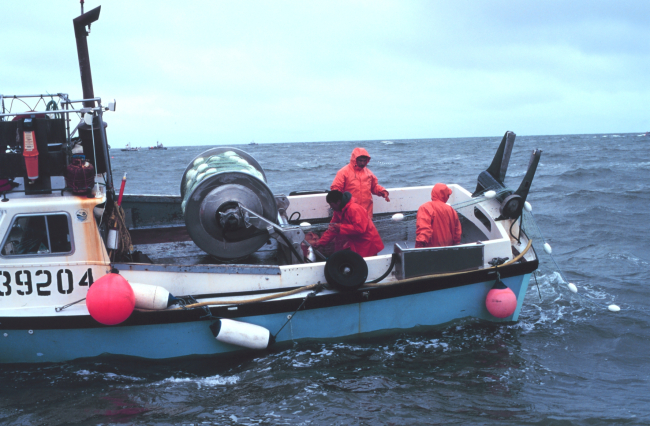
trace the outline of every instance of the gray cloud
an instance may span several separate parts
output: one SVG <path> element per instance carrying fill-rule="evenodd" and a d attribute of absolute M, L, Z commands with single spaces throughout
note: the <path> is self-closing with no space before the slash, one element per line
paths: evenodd
<path fill-rule="evenodd" d="M 536 2 L 504 1 L 478 2 L 299 2 L 135 2 L 123 0 L 104 4 L 99 22 L 93 25 L 89 40 L 96 93 L 109 99 L 118 98 L 118 112 L 107 118 L 111 124 L 111 140 L 118 146 L 138 140 L 145 146 L 158 139 L 168 144 L 231 143 L 362 139 L 498 135 L 508 128 L 522 134 L 545 134 L 643 131 L 650 123 L 645 106 L 649 97 L 650 35 L 646 20 L 650 13 L 649 2 Z M 0 91 L 5 94 L 62 90 L 81 96 L 71 19 L 78 14 L 78 4 L 38 1 L 28 7 L 18 2 L 3 3 L 0 10 L 7 23 L 0 30 L 5 46 L 0 71 Z M 100 3 L 86 0 L 86 11 Z"/>

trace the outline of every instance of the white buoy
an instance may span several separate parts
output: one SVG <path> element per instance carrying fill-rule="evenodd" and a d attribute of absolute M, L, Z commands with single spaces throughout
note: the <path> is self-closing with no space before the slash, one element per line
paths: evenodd
<path fill-rule="evenodd" d="M 271 339 L 271 335 L 269 330 L 261 326 L 233 320 L 221 318 L 210 326 L 211 331 L 217 340 L 226 343 L 253 349 L 264 349 L 268 347 Z"/>
<path fill-rule="evenodd" d="M 571 292 L 576 293 L 578 292 L 578 290 L 574 283 L 568 283 L 567 286 Z"/>
<path fill-rule="evenodd" d="M 494 190 L 490 190 L 486 192 L 485 191 L 484 197 L 488 199 L 492 199 L 496 196 L 496 192 Z"/>
<path fill-rule="evenodd" d="M 404 219 L 404 215 L 401 213 L 397 213 L 392 216 L 392 220 L 398 222 L 398 221 L 402 221 Z"/>
<path fill-rule="evenodd" d="M 307 230 L 311 228 L 311 224 L 308 222 L 302 222 L 301 224 L 300 222 L 300 226 L 303 230 Z"/>
<path fill-rule="evenodd" d="M 106 244 L 107 248 L 111 250 L 116 250 L 118 247 L 118 233 L 116 229 L 110 229 L 108 233 L 108 236 Z"/>
<path fill-rule="evenodd" d="M 135 296 L 135 308 L 154 310 L 164 310 L 169 306 L 170 294 L 167 290 L 162 287 L 154 285 L 135 283 L 130 282 L 130 284 Z"/>
<path fill-rule="evenodd" d="M 525 207 L 526 211 L 531 212 L 532 210 L 532 206 L 527 200 L 524 204 L 524 209 Z"/>
<path fill-rule="evenodd" d="M 620 311 L 620 307 L 614 304 L 608 306 L 608 309 L 613 312 L 618 312 Z"/>
<path fill-rule="evenodd" d="M 550 245 L 548 243 L 544 243 L 543 247 L 544 251 L 548 254 L 550 254 L 552 253 L 552 249 Z"/>

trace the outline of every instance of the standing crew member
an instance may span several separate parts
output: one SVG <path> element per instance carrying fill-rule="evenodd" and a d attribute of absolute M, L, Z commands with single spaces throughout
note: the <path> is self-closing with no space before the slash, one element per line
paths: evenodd
<path fill-rule="evenodd" d="M 331 190 L 337 190 L 341 192 L 350 192 L 354 198 L 357 204 L 367 210 L 369 219 L 372 220 L 373 216 L 373 194 L 384 198 L 389 203 L 389 193 L 385 188 L 378 184 L 378 178 L 366 167 L 371 158 L 365 149 L 357 147 L 353 151 L 350 159 L 350 163 L 339 170 L 331 186 Z"/>
<path fill-rule="evenodd" d="M 316 250 L 328 245 L 332 240 L 336 240 L 335 245 L 337 249 L 344 249 L 348 248 L 357 253 L 363 257 L 375 256 L 385 247 L 378 232 L 372 221 L 368 218 L 366 210 L 355 202 L 355 200 L 349 192 L 342 193 L 336 189 L 327 194 L 326 200 L 334 212 L 329 228 L 321 237 L 319 241 L 313 246 Z"/>
<path fill-rule="evenodd" d="M 442 183 L 437 183 L 433 188 L 431 194 L 431 200 L 418 208 L 416 224 L 416 248 L 437 247 L 456 245 L 460 244 L 462 231 L 461 225 L 456 211 L 446 203 L 453 191 L 446 185 Z"/>

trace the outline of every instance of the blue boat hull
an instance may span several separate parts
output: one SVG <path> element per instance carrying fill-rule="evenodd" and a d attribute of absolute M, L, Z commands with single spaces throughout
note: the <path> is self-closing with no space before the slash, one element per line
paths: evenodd
<path fill-rule="evenodd" d="M 88 318 L 78 319 L 85 324 L 75 329 L 73 317 L 65 328 L 47 328 L 48 318 L 39 318 L 43 328 L 4 329 L 0 331 L 1 346 L 0 363 L 11 363 L 58 362 L 107 354 L 134 356 L 155 359 L 170 358 L 193 355 L 225 354 L 244 350 L 242 348 L 217 341 L 208 328 L 212 321 L 201 317 L 201 310 L 193 312 L 194 318 L 189 320 L 185 316 L 179 321 L 172 321 L 144 323 L 111 327 L 98 325 L 88 326 Z M 442 324 L 461 318 L 471 317 L 496 322 L 517 322 L 528 286 L 530 273 L 501 279 L 517 295 L 517 308 L 512 316 L 502 319 L 494 318 L 485 308 L 485 298 L 495 280 L 455 286 L 376 300 L 363 298 L 368 294 L 360 293 L 362 301 L 328 306 L 317 306 L 310 308 L 309 303 L 295 315 L 277 337 L 277 342 L 305 339 L 320 339 L 362 335 L 382 330 L 408 329 L 420 326 L 430 326 Z M 274 335 L 294 312 L 294 308 L 282 312 L 264 313 L 257 315 L 230 315 L 233 319 L 266 327 Z"/>

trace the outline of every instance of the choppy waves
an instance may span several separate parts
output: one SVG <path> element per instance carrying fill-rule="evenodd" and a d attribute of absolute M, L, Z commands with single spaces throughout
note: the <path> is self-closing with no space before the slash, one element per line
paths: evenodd
<path fill-rule="evenodd" d="M 554 262 L 539 249 L 540 267 L 530 282 L 518 324 L 494 324 L 468 319 L 438 327 L 400 331 L 359 339 L 344 339 L 334 342 L 303 342 L 261 354 L 229 360 L 213 357 L 158 361 L 107 357 L 49 365 L 13 366 L 0 370 L 0 424 L 83 424 L 435 424 L 646 424 L 650 422 L 649 376 L 645 371 L 650 325 L 650 296 L 648 292 L 650 249 L 647 243 L 650 160 L 646 139 L 633 135 L 518 136 L 505 183 L 516 189 L 523 176 L 533 147 L 544 151 L 529 197 L 544 239 L 553 246 L 553 255 L 566 280 L 577 285 L 578 295 L 569 291 Z M 373 157 L 369 166 L 386 188 L 442 182 L 458 183 L 472 191 L 478 173 L 488 167 L 501 137 L 487 138 L 373 141 L 242 146 L 263 164 L 272 191 L 285 194 L 298 189 L 327 189 L 338 169 L 347 164 L 353 147 L 365 146 Z M 181 175 L 189 161 L 208 147 L 190 147 L 159 152 L 112 153 L 115 177 L 129 170 L 127 193 L 178 194 Z M 606 309 L 611 302 L 620 305 L 621 311 L 613 314 Z"/>

